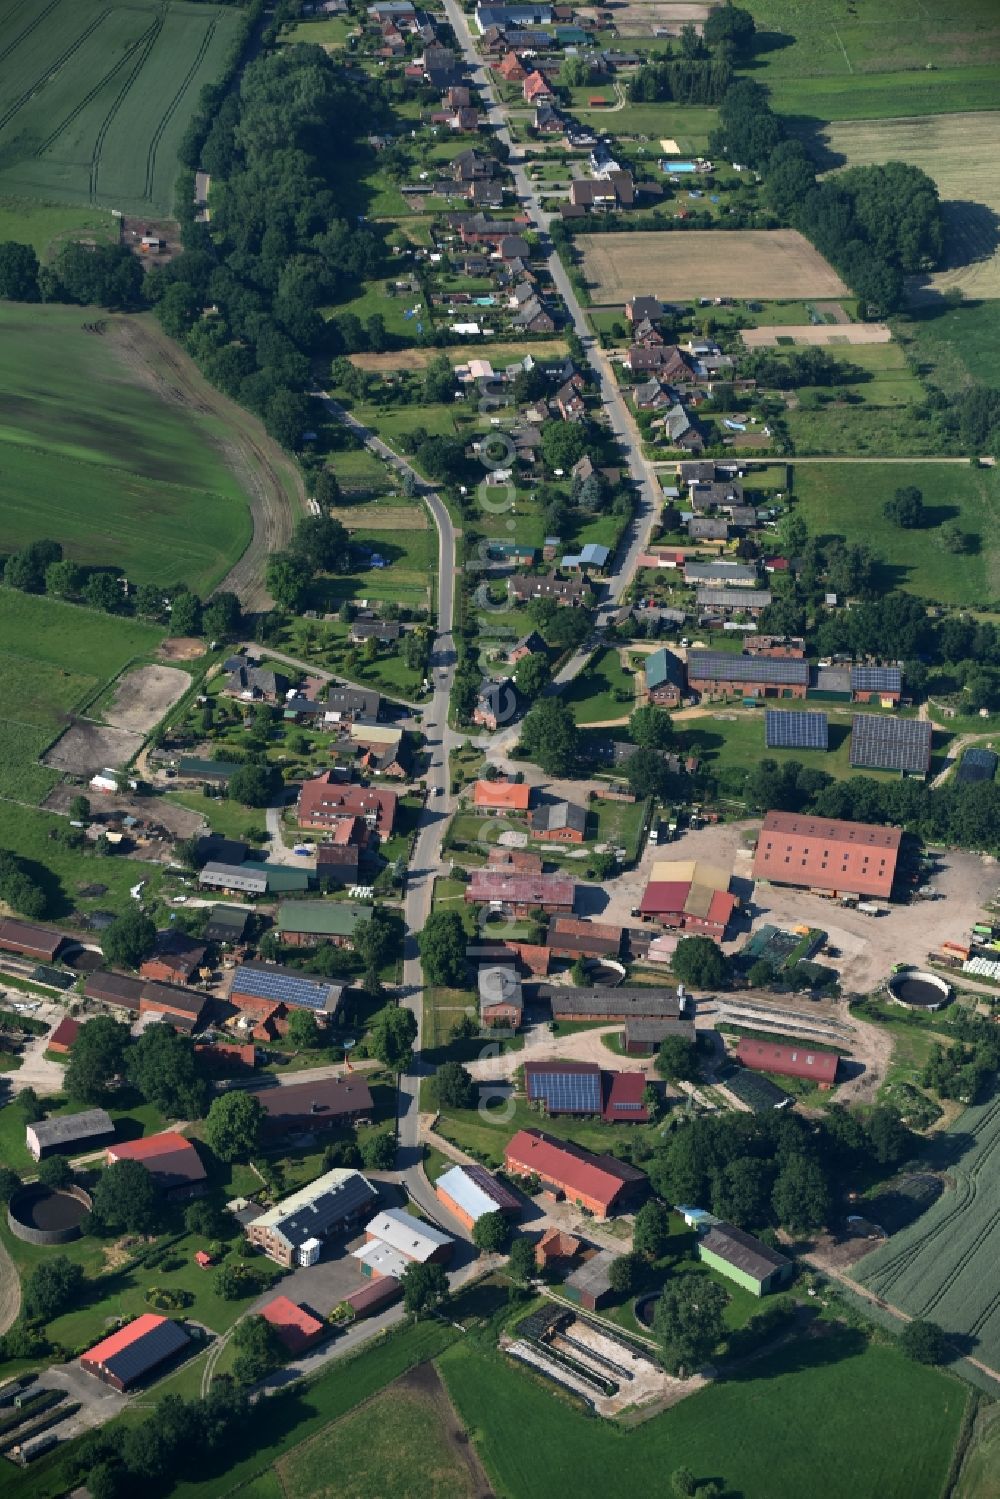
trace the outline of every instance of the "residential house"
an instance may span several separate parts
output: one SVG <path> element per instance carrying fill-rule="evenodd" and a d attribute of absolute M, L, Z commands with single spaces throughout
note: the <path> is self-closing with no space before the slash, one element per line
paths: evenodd
<path fill-rule="evenodd" d="M 224 694 L 245 700 L 275 703 L 284 698 L 289 686 L 288 679 L 274 670 L 257 666 L 238 656 L 226 664 L 226 680 Z"/>
<path fill-rule="evenodd" d="M 523 83 L 527 77 L 527 72 L 514 51 L 508 51 L 499 62 L 494 65 L 494 71 L 508 83 Z"/>
<path fill-rule="evenodd" d="M 547 649 L 544 641 L 537 631 L 531 631 L 519 639 L 511 649 L 507 657 L 508 665 L 515 666 L 528 655 L 537 653 L 545 654 Z"/>
<path fill-rule="evenodd" d="M 686 560 L 684 568 L 684 582 L 701 585 L 750 589 L 755 588 L 759 580 L 759 573 L 756 564 L 742 564 L 728 561 L 704 562 Z"/>
<path fill-rule="evenodd" d="M 483 965 L 478 969 L 477 980 L 480 1024 L 487 1027 L 501 1026 L 516 1030 L 522 1022 L 524 1005 L 521 981 L 512 962 Z"/>
<path fill-rule="evenodd" d="M 246 1224 L 246 1239 L 278 1263 L 287 1267 L 315 1264 L 321 1254 L 323 1243 L 335 1237 L 347 1236 L 356 1231 L 377 1202 L 377 1191 L 360 1172 L 347 1168 L 338 1168 L 324 1174 Z"/>
<path fill-rule="evenodd" d="M 350 624 L 348 639 L 352 643 L 358 644 L 374 639 L 381 644 L 393 643 L 399 640 L 401 633 L 401 626 L 398 622 L 369 618 L 358 617 Z"/>
<path fill-rule="evenodd" d="M 645 382 L 632 387 L 632 392 L 637 410 L 662 411 L 671 407 L 673 403 L 672 397 L 655 376 Z"/>
<path fill-rule="evenodd" d="M 588 813 L 585 808 L 563 801 L 543 805 L 532 812 L 529 819 L 533 837 L 544 841 L 579 844 L 585 840 Z"/>
<path fill-rule="evenodd" d="M 662 346 L 665 342 L 664 337 L 655 323 L 647 317 L 632 327 L 632 341 L 634 346 L 647 347 Z"/>
<path fill-rule="evenodd" d="M 480 868 L 472 871 L 463 896 L 467 904 L 485 904 L 497 909 L 511 907 L 516 918 L 527 917 L 536 907 L 547 913 L 572 914 L 575 900 L 575 881 L 557 873 L 530 876 L 511 874 L 499 869 Z"/>
<path fill-rule="evenodd" d="M 772 593 L 768 590 L 750 590 L 739 587 L 706 587 L 697 588 L 696 603 L 699 614 L 718 615 L 737 613 L 759 614 L 772 603 Z"/>
<path fill-rule="evenodd" d="M 332 829 L 343 818 L 361 818 L 370 833 L 377 833 L 382 839 L 391 836 L 395 823 L 398 800 L 397 793 L 386 788 L 345 785 L 336 779 L 331 770 L 302 783 L 297 806 L 297 818 L 302 827 L 323 830 Z"/>
<path fill-rule="evenodd" d="M 140 977 L 165 983 L 185 984 L 190 982 L 204 962 L 206 951 L 205 943 L 197 941 L 179 929 L 169 929 L 157 933 L 156 946 L 152 955 L 141 964 L 139 971 Z"/>
<path fill-rule="evenodd" d="M 645 662 L 645 677 L 646 697 L 648 702 L 666 708 L 678 708 L 683 701 L 685 678 L 683 662 L 670 649 L 662 648 L 647 656 Z"/>
<path fill-rule="evenodd" d="M 349 949 L 353 947 L 354 932 L 359 923 L 370 919 L 373 909 L 369 906 L 338 900 L 283 901 L 278 908 L 276 928 L 280 941 L 291 946 L 313 946 L 322 943 Z"/>
<path fill-rule="evenodd" d="M 704 446 L 704 437 L 699 427 L 680 403 L 676 403 L 656 422 L 662 429 L 665 440 L 669 445 L 683 447 L 690 451 L 700 451 Z"/>
<path fill-rule="evenodd" d="M 634 325 L 647 321 L 654 324 L 662 319 L 664 312 L 663 304 L 655 296 L 647 295 L 635 297 L 625 302 L 625 315 L 628 322 Z"/>
<path fill-rule="evenodd" d="M 535 104 L 544 99 L 551 99 L 553 95 L 547 80 L 540 70 L 536 69 L 526 75 L 522 84 L 522 91 L 525 102 Z"/>
<path fill-rule="evenodd" d="M 552 403 L 557 413 L 567 422 L 578 421 L 585 415 L 586 407 L 577 387 L 573 382 L 567 381 L 557 391 Z"/>
<path fill-rule="evenodd" d="M 473 723 L 494 733 L 501 723 L 510 721 L 516 712 L 517 704 L 517 694 L 511 679 L 505 678 L 501 680 L 484 679 L 479 690 L 472 717 Z"/>
<path fill-rule="evenodd" d="M 562 557 L 560 567 L 564 570 L 572 572 L 602 574 L 606 568 L 610 555 L 610 548 L 596 543 L 587 543 L 578 554 L 569 554 Z"/>
<path fill-rule="evenodd" d="M 682 384 L 687 385 L 696 383 L 696 376 L 685 356 L 675 345 L 656 344 L 648 346 L 634 345 L 629 348 L 624 359 L 625 366 L 633 373 L 655 373 L 663 380 L 674 385 Z"/>
<path fill-rule="evenodd" d="M 382 701 L 380 694 L 376 690 L 344 685 L 334 685 L 329 688 L 326 701 L 326 710 L 328 714 L 335 715 L 346 721 L 362 718 L 372 721 L 377 721 L 381 713 Z"/>
<path fill-rule="evenodd" d="M 473 808 L 480 813 L 490 813 L 496 815 L 506 812 L 526 812 L 530 805 L 532 789 L 528 784 L 499 780 L 484 780 L 476 780 L 473 791 Z"/>
<path fill-rule="evenodd" d="M 554 573 L 545 577 L 516 575 L 507 579 L 507 590 L 519 604 L 538 598 L 551 598 L 561 607 L 577 607 L 589 601 L 590 589 L 585 578 L 579 576 L 567 579 L 560 579 Z"/>
<path fill-rule="evenodd" d="M 729 521 L 722 517 L 704 516 L 693 516 L 688 520 L 686 529 L 691 540 L 696 542 L 715 541 L 726 542 L 729 537 Z"/>

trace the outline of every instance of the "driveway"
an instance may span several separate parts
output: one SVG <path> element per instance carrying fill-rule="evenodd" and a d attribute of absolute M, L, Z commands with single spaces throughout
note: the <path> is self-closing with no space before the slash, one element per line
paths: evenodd
<path fill-rule="evenodd" d="M 23 1065 L 15 1072 L 4 1074 L 10 1085 L 11 1093 L 15 1095 L 27 1087 L 34 1088 L 40 1097 L 56 1095 L 62 1091 L 65 1079 L 65 1066 L 44 1056 L 50 1034 L 68 1013 L 60 1004 L 44 1000 L 38 1010 L 33 1011 L 30 1018 L 44 1021 L 49 1028 L 46 1034 L 32 1038 L 21 1054 Z M 24 1002 L 29 997 L 21 993 L 13 997 L 17 1003 Z"/>

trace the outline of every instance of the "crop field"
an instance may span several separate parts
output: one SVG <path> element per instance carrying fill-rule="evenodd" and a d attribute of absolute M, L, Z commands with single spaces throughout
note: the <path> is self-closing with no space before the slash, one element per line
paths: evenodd
<path fill-rule="evenodd" d="M 839 76 L 812 77 L 767 75 L 772 107 L 776 112 L 803 120 L 867 120 L 906 115 L 926 115 L 995 109 L 1000 88 L 1000 64 L 988 63 L 984 65 L 886 73 L 845 73 Z"/>
<path fill-rule="evenodd" d="M 761 298 L 830 298 L 847 294 L 847 289 L 830 265 L 794 230 L 690 231 L 659 233 L 622 233 L 575 238 L 584 258 L 584 270 L 595 304 L 617 305 L 636 295 L 652 293 L 667 299 L 723 296 Z"/>
<path fill-rule="evenodd" d="M 859 463 L 846 465 L 811 463 L 794 467 L 794 484 L 799 511 L 813 535 L 865 540 L 884 560 L 884 587 L 898 587 L 942 604 L 977 606 L 1000 596 L 1000 544 L 996 532 L 997 503 L 1000 498 L 1000 481 L 994 471 L 953 464 Z M 898 487 L 913 485 L 921 490 L 929 523 L 923 528 L 903 531 L 883 516 L 883 506 Z M 946 552 L 939 543 L 938 525 L 948 519 L 957 519 L 967 534 L 976 538 L 965 555 Z"/>
<path fill-rule="evenodd" d="M 847 121 L 828 126 L 821 136 L 832 156 L 851 166 L 899 160 L 922 168 L 938 184 L 947 228 L 947 266 L 926 279 L 931 289 L 939 293 L 957 287 L 969 298 L 1000 298 L 1000 253 L 996 226 L 1000 212 L 1000 182 L 989 165 L 1000 151 L 1000 111 L 920 117 Z"/>
<path fill-rule="evenodd" d="M 169 213 L 177 171 L 177 149 L 203 86 L 216 78 L 239 18 L 235 8 L 165 0 L 0 0 L 0 192 L 47 202 L 93 205 L 135 213 Z"/>
<path fill-rule="evenodd" d="M 0 387 L 8 391 L 0 416 L 0 533 L 6 551 L 43 537 L 60 541 L 69 557 L 86 564 L 119 566 L 133 582 L 186 583 L 207 594 L 245 549 L 252 533 L 246 494 L 229 466 L 232 439 L 210 415 L 165 398 L 150 383 L 151 371 L 133 358 L 128 364 L 118 336 L 128 320 L 111 317 L 92 324 L 85 309 L 0 305 Z"/>
<path fill-rule="evenodd" d="M 937 1321 L 948 1333 L 973 1342 L 972 1355 L 994 1368 L 1000 1368 L 1000 1287 L 996 1275 L 995 1231 L 1000 1223 L 1000 1184 L 997 1173 L 1000 1156 L 1000 1097 L 967 1109 L 932 1147 L 954 1183 L 921 1218 L 863 1260 L 854 1272 L 856 1278 L 890 1303 L 913 1315 Z"/>
<path fill-rule="evenodd" d="M 861 1334 L 845 1328 L 819 1327 L 814 1338 L 799 1339 L 748 1366 L 745 1372 L 711 1384 L 631 1431 L 584 1413 L 499 1355 L 487 1355 L 470 1340 L 459 1340 L 440 1356 L 438 1366 L 461 1417 L 476 1443 L 495 1493 L 519 1499 L 566 1491 L 563 1476 L 571 1467 L 576 1499 L 600 1499 L 622 1491 L 622 1474 L 637 1492 L 664 1493 L 663 1476 L 685 1465 L 704 1483 L 710 1478 L 747 1499 L 797 1499 L 822 1494 L 823 1499 L 853 1499 L 859 1495 L 907 1495 L 909 1499 L 939 1499 L 967 1396 L 959 1380 L 908 1361 L 892 1346 L 868 1344 Z M 791 1432 L 809 1432 L 808 1443 L 789 1439 Z"/>
<path fill-rule="evenodd" d="M 857 4 L 852 0 L 746 0 L 765 45 L 758 50 L 760 80 L 852 75 L 928 68 L 954 68 L 1000 61 L 1000 16 L 993 0 L 957 0 L 949 7 L 906 0 L 879 0 L 877 5 Z"/>

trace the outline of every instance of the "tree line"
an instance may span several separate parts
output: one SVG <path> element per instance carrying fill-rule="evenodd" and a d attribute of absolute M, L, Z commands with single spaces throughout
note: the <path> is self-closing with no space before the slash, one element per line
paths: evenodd
<path fill-rule="evenodd" d="M 682 27 L 678 40 L 678 54 L 674 55 L 673 44 L 669 42 L 656 61 L 645 63 L 639 68 L 629 84 L 629 97 L 634 102 L 673 102 L 700 105 L 717 105 L 723 100 L 735 78 L 734 64 L 746 60 L 753 51 L 756 32 L 755 22 L 750 12 L 729 2 L 709 11 L 700 34 L 690 21 Z"/>
<path fill-rule="evenodd" d="M 819 182 L 814 164 L 802 142 L 787 137 L 783 123 L 770 107 L 766 89 L 749 78 L 740 78 L 731 85 L 720 105 L 720 122 L 709 138 L 712 152 L 755 169 L 762 175 L 764 200 L 777 217 L 802 232 L 848 283 L 871 316 L 898 310 L 904 299 L 904 276 L 937 268 L 944 254 L 944 224 L 936 184 L 919 168 L 899 162 L 843 169 Z"/>

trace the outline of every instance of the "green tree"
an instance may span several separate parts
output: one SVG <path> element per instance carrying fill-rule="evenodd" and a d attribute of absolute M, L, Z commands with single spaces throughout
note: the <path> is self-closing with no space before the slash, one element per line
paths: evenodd
<path fill-rule="evenodd" d="M 125 1066 L 129 1079 L 146 1100 L 157 1108 L 165 1117 L 178 1119 L 202 1118 L 208 1107 L 208 1085 L 199 1070 L 191 1037 L 176 1033 L 170 1025 L 156 1025 L 148 1028 L 126 1051 Z"/>
<path fill-rule="evenodd" d="M 240 1090 L 232 1090 L 213 1099 L 205 1122 L 205 1137 L 209 1145 L 221 1159 L 228 1162 L 238 1158 L 247 1158 L 258 1146 L 261 1133 L 264 1111 L 257 1097 Z"/>
<path fill-rule="evenodd" d="M 158 1226 L 161 1216 L 161 1201 L 158 1190 L 149 1172 L 137 1161 L 127 1159 L 114 1162 L 101 1172 L 93 1192 L 93 1219 L 104 1230 L 148 1233 Z"/>
<path fill-rule="evenodd" d="M 300 613 L 305 606 L 313 574 L 311 566 L 301 556 L 281 551 L 270 554 L 266 569 L 266 586 L 276 605 L 280 608 L 294 614 Z"/>
<path fill-rule="evenodd" d="M 709 11 L 702 28 L 702 34 L 705 44 L 711 48 L 728 45 L 736 56 L 743 57 L 753 50 L 753 43 L 756 31 L 754 19 L 750 12 L 727 1 Z"/>
<path fill-rule="evenodd" d="M 107 571 L 93 571 L 87 578 L 83 591 L 85 601 L 92 608 L 111 613 L 119 611 L 123 604 L 124 598 L 121 586 L 117 578 Z"/>
<path fill-rule="evenodd" d="M 693 1273 L 676 1277 L 667 1283 L 656 1302 L 653 1321 L 653 1330 L 663 1350 L 664 1364 L 669 1372 L 684 1378 L 699 1367 L 710 1357 L 724 1333 L 723 1315 L 730 1298 L 724 1289 L 706 1275 Z"/>
<path fill-rule="evenodd" d="M 536 1264 L 534 1248 L 530 1240 L 522 1236 L 517 1236 L 512 1243 L 508 1255 L 507 1268 L 508 1274 L 516 1283 L 523 1284 L 533 1279 L 538 1273 Z"/>
<path fill-rule="evenodd" d="M 609 1268 L 608 1275 L 610 1287 L 617 1295 L 626 1296 L 633 1295 L 638 1289 L 641 1281 L 645 1263 L 642 1256 L 634 1251 L 615 1257 Z"/>
<path fill-rule="evenodd" d="M 276 777 L 273 768 L 255 764 L 246 764 L 238 767 L 233 773 L 228 783 L 227 794 L 230 800 L 240 802 L 243 806 L 260 808 L 268 806 L 274 793 Z"/>
<path fill-rule="evenodd" d="M 46 1323 L 65 1311 L 70 1309 L 82 1290 L 84 1279 L 83 1267 L 60 1254 L 42 1261 L 28 1276 L 23 1287 L 23 1309 L 26 1317 Z"/>
<path fill-rule="evenodd" d="M 517 688 L 526 698 L 533 699 L 538 698 L 551 680 L 551 666 L 548 657 L 539 652 L 533 652 L 521 658 L 515 667 L 514 678 Z"/>
<path fill-rule="evenodd" d="M 126 1047 L 131 1044 L 130 1026 L 103 1015 L 90 1019 L 82 1025 L 71 1051 L 66 1069 L 66 1088 L 71 1097 L 85 1103 L 96 1104 L 105 1101 L 115 1080 L 123 1070 Z"/>
<path fill-rule="evenodd" d="M 635 710 L 629 720 L 629 728 L 633 742 L 643 748 L 650 750 L 659 750 L 667 748 L 672 744 L 674 737 L 673 725 L 668 713 L 655 705 L 649 704 Z"/>
<path fill-rule="evenodd" d="M 259 1278 L 250 1266 L 226 1262 L 220 1266 L 213 1277 L 213 1283 L 216 1294 L 224 1300 L 235 1301 L 252 1294 L 259 1288 Z"/>
<path fill-rule="evenodd" d="M 671 1492 L 675 1499 L 693 1499 L 698 1487 L 696 1477 L 689 1468 L 680 1467 L 671 1474 L 670 1480 Z"/>
<path fill-rule="evenodd" d="M 424 1314 L 434 1312 L 446 1302 L 449 1294 L 447 1276 L 441 1265 L 432 1262 L 426 1263 L 413 1262 L 408 1264 L 401 1277 L 404 1306 L 407 1312 L 418 1319 Z"/>
<path fill-rule="evenodd" d="M 668 1035 L 661 1044 L 654 1063 L 656 1072 L 667 1081 L 695 1081 L 699 1074 L 697 1051 L 694 1043 L 681 1035 Z"/>
<path fill-rule="evenodd" d="M 136 904 L 127 908 L 107 927 L 102 937 L 102 950 L 109 962 L 119 967 L 137 969 L 154 952 L 157 936 L 155 924 Z"/>
<path fill-rule="evenodd" d="M 694 988 L 705 989 L 722 987 L 728 982 L 729 974 L 728 962 L 722 951 L 711 938 L 701 936 L 680 938 L 672 962 L 673 971 L 680 981 Z"/>
<path fill-rule="evenodd" d="M 50 564 L 45 570 L 45 591 L 48 595 L 58 598 L 72 600 L 78 598 L 83 590 L 85 574 L 82 568 L 70 559 L 63 559 Z"/>
<path fill-rule="evenodd" d="M 0 1202 L 8 1202 L 21 1185 L 21 1179 L 17 1172 L 8 1166 L 0 1165 Z"/>
<path fill-rule="evenodd" d="M 966 534 L 957 520 L 949 520 L 941 526 L 938 533 L 941 543 L 945 550 L 953 554 L 961 554 L 968 550 L 968 543 Z"/>
<path fill-rule="evenodd" d="M 665 1252 L 670 1236 L 670 1210 L 663 1204 L 654 1200 L 649 1200 L 636 1212 L 633 1233 L 633 1250 L 651 1261 L 661 1258 Z"/>
<path fill-rule="evenodd" d="M 751 965 L 747 973 L 747 978 L 750 985 L 755 988 L 768 988 L 774 983 L 776 975 L 774 965 L 768 960 L 764 958 L 759 958 Z"/>
<path fill-rule="evenodd" d="M 9 240 L 0 243 L 0 298 L 16 301 L 35 302 L 39 297 L 38 277 L 39 263 L 37 255 L 32 246 Z"/>
<path fill-rule="evenodd" d="M 360 1131 L 358 1135 L 358 1146 L 363 1166 L 370 1170 L 388 1171 L 392 1169 L 395 1163 L 396 1151 L 396 1143 L 393 1134 L 383 1129 L 368 1128 Z"/>
<path fill-rule="evenodd" d="M 288 1019 L 287 1038 L 294 1047 L 301 1049 L 309 1049 L 319 1045 L 322 1037 L 314 1015 L 311 1011 L 304 1009 L 294 1009 Z"/>
<path fill-rule="evenodd" d="M 781 1224 L 793 1235 L 802 1236 L 822 1228 L 827 1221 L 830 1209 L 830 1197 L 824 1174 L 817 1162 L 802 1154 L 795 1154 L 789 1158 L 775 1181 L 771 1200 L 774 1211 Z"/>
<path fill-rule="evenodd" d="M 669 769 L 660 752 L 650 748 L 640 748 L 630 756 L 625 766 L 625 775 L 631 790 L 638 799 L 665 796 L 669 783 Z"/>
<path fill-rule="evenodd" d="M 465 980 L 467 936 L 461 917 L 457 911 L 437 911 L 430 914 L 417 938 L 425 983 L 439 986 L 460 987 Z"/>
<path fill-rule="evenodd" d="M 75 821 L 86 822 L 90 821 L 91 809 L 89 800 L 85 795 L 79 794 L 71 799 L 68 810 L 70 818 Z"/>
<path fill-rule="evenodd" d="M 745 1155 L 726 1164 L 715 1176 L 712 1199 L 712 1210 L 718 1216 L 744 1229 L 755 1227 L 766 1221 L 769 1203 L 769 1189 L 771 1174 L 764 1162 Z"/>
<path fill-rule="evenodd" d="M 909 1358 L 924 1364 L 935 1365 L 944 1362 L 947 1356 L 947 1346 L 944 1332 L 940 1326 L 932 1321 L 913 1319 L 904 1326 L 899 1338 L 899 1344 L 902 1350 Z"/>
<path fill-rule="evenodd" d="M 315 477 L 313 483 L 313 496 L 323 508 L 338 505 L 342 497 L 341 487 L 336 475 L 331 469 L 324 467 Z"/>
<path fill-rule="evenodd" d="M 37 1171 L 38 1180 L 48 1187 L 53 1189 L 64 1188 L 72 1183 L 74 1174 L 69 1162 L 64 1156 L 54 1155 L 43 1159 L 39 1163 Z"/>
<path fill-rule="evenodd" d="M 290 554 L 301 562 L 312 573 L 319 571 L 346 571 L 348 567 L 350 547 L 348 535 L 343 525 L 329 515 L 306 516 L 298 521 L 290 548 Z"/>
<path fill-rule="evenodd" d="M 201 602 L 198 596 L 185 589 L 175 594 L 171 601 L 169 622 L 172 635 L 177 636 L 194 636 L 201 633 Z"/>
<path fill-rule="evenodd" d="M 210 1198 L 199 1198 L 187 1204 L 184 1210 L 184 1225 L 187 1233 L 199 1236 L 209 1242 L 225 1237 L 230 1230 L 233 1220 L 225 1216 Z"/>
<path fill-rule="evenodd" d="M 559 419 L 553 419 L 543 423 L 541 430 L 542 437 L 541 450 L 546 467 L 552 471 L 560 469 L 567 473 L 584 455 L 590 445 L 589 424 L 584 422 L 565 422 Z"/>
<path fill-rule="evenodd" d="M 476 1221 L 473 1228 L 473 1242 L 483 1253 L 496 1254 L 503 1253 L 511 1239 L 512 1227 L 509 1219 L 501 1211 L 491 1211 L 480 1216 Z"/>
<path fill-rule="evenodd" d="M 285 1351 L 275 1327 L 261 1315 L 251 1315 L 238 1322 L 233 1333 L 233 1341 L 237 1351 L 233 1364 L 233 1375 L 238 1384 L 246 1386 L 258 1383 L 273 1369 L 284 1361 Z"/>
<path fill-rule="evenodd" d="M 226 591 L 215 594 L 204 607 L 202 613 L 202 626 L 205 634 L 210 640 L 227 641 L 237 638 L 242 622 L 242 614 L 240 602 L 237 596 L 231 592 Z"/>
<path fill-rule="evenodd" d="M 459 1061 L 446 1061 L 439 1066 L 433 1080 L 434 1093 L 439 1106 L 466 1109 L 472 1107 L 477 1096 L 477 1090 L 470 1073 Z"/>
<path fill-rule="evenodd" d="M 915 529 L 924 525 L 925 515 L 922 493 L 916 486 L 903 486 L 897 488 L 892 496 L 883 506 L 883 515 L 893 523 L 903 529 Z"/>
<path fill-rule="evenodd" d="M 520 751 L 551 776 L 564 777 L 570 775 L 576 766 L 579 750 L 579 733 L 571 710 L 561 697 L 542 698 L 530 709 L 521 726 Z"/>
<path fill-rule="evenodd" d="M 367 1041 L 369 1049 L 384 1065 L 397 1072 L 405 1072 L 412 1063 L 412 1048 L 417 1035 L 417 1021 L 412 1011 L 393 1002 L 385 1006 L 372 1018 Z"/>
<path fill-rule="evenodd" d="M 434 404 L 440 404 L 450 402 L 456 386 L 455 374 L 450 360 L 446 354 L 441 353 L 434 356 L 425 368 L 422 381 L 423 401 Z"/>
<path fill-rule="evenodd" d="M 401 953 L 401 927 L 397 917 L 383 907 L 375 906 L 366 920 L 358 922 L 352 938 L 354 950 L 362 960 L 367 983 L 372 986 L 383 968 Z"/>
<path fill-rule="evenodd" d="M 36 1122 L 44 1117 L 45 1112 L 35 1089 L 29 1086 L 21 1090 L 16 1097 L 15 1104 L 26 1125 Z"/>

